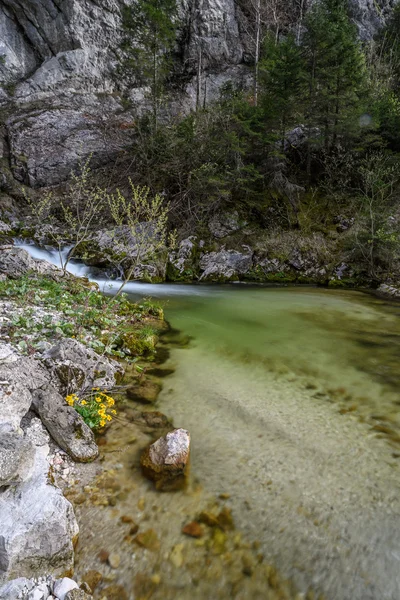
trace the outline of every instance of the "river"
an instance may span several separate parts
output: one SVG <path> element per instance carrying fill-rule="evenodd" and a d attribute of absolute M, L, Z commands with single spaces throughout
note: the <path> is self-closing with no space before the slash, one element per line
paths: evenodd
<path fill-rule="evenodd" d="M 400 411 L 400 305 L 361 292 L 293 287 L 279 288 L 244 285 L 146 285 L 131 283 L 125 289 L 134 299 L 149 295 L 160 298 L 177 338 L 186 337 L 188 344 L 174 344 L 174 331 L 170 336 L 170 356 L 165 366 L 174 371 L 166 379 L 158 403 L 159 409 L 172 418 L 176 426 L 188 428 L 192 437 L 191 472 L 208 493 L 228 496 L 238 530 L 258 544 L 266 559 L 274 564 L 302 590 L 314 588 L 333 600 L 398 600 L 400 596 Z M 105 291 L 116 284 L 97 280 Z M 50 259 L 40 250 L 28 249 L 38 257 Z M 71 269 L 84 275 L 88 272 L 77 264 Z"/>

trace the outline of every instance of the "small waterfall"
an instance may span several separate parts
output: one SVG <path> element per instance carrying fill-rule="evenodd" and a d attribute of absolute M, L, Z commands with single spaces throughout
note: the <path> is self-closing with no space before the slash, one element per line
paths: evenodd
<path fill-rule="evenodd" d="M 177 296 L 209 295 L 211 290 L 210 286 L 204 286 L 180 284 L 154 284 L 138 282 L 128 282 L 124 288 L 124 292 L 141 298 L 149 296 L 156 297 Z M 122 281 L 121 277 L 113 279 L 97 268 L 86 265 L 81 261 L 76 259 L 72 259 L 68 262 L 67 271 L 78 277 L 84 277 L 98 284 L 101 291 L 112 296 L 119 288 Z M 40 247 L 35 244 L 19 239 L 15 239 L 14 242 L 15 247 L 24 248 L 34 259 L 44 260 L 60 268 L 62 263 L 64 263 L 73 246 L 66 246 L 60 251 L 49 246 L 44 247 Z"/>

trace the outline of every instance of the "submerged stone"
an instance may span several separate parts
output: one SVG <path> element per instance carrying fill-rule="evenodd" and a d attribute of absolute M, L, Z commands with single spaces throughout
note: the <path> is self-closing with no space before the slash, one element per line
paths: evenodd
<path fill-rule="evenodd" d="M 187 482 L 189 466 L 190 444 L 190 436 L 189 432 L 183 429 L 177 429 L 168 433 L 149 446 L 142 455 L 141 459 L 142 473 L 149 479 L 155 482 L 156 489 L 162 491 L 169 491 L 182 489 L 186 486 Z"/>
<path fill-rule="evenodd" d="M 137 535 L 134 540 L 139 546 L 152 551 L 158 551 L 160 547 L 160 543 L 158 537 L 156 533 L 153 529 L 149 529 Z"/>
<path fill-rule="evenodd" d="M 182 530 L 182 533 L 190 537 L 196 538 L 200 538 L 204 535 L 204 531 L 202 527 L 198 522 L 194 521 L 193 521 L 184 526 Z"/>
<path fill-rule="evenodd" d="M 142 383 L 128 388 L 127 393 L 128 398 L 133 401 L 145 404 L 152 404 L 156 402 L 159 394 L 161 390 L 161 385 L 152 381 L 146 380 Z"/>

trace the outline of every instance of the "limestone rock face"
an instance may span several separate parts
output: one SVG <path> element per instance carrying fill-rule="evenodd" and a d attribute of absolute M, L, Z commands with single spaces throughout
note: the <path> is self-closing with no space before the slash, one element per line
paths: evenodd
<path fill-rule="evenodd" d="M 142 471 L 145 476 L 155 482 L 156 489 L 163 491 L 167 491 L 181 489 L 186 485 L 187 481 L 189 465 L 190 445 L 190 436 L 189 432 L 183 429 L 175 429 L 159 439 L 148 447 L 142 455 L 141 460 Z"/>
<path fill-rule="evenodd" d="M 115 159 L 121 150 L 131 143 L 135 116 L 147 103 L 145 91 L 140 85 L 124 90 L 124 82 L 116 75 L 121 53 L 120 44 L 123 33 L 122 8 L 132 0 L 20 0 L 2 0 L 0 7 L 0 56 L 5 57 L 0 63 L 0 105 L 7 113 L 4 141 L 15 179 L 35 187 L 55 184 L 66 179 L 79 162 L 92 154 L 95 166 Z M 241 8 L 239 0 L 182 0 L 178 3 L 180 12 L 175 71 L 186 84 L 174 97 L 170 108 L 171 112 L 186 111 L 196 105 L 196 76 L 200 55 L 203 75 L 199 101 L 211 101 L 217 97 L 222 86 L 229 81 L 247 85 L 251 79 L 250 61 L 253 42 L 249 32 L 252 28 Z M 350 0 L 350 5 L 362 39 L 371 38 L 393 9 L 396 0 Z M 134 107 L 128 111 L 118 96 L 122 89 L 130 96 Z M 277 10 L 287 11 L 287 0 L 278 0 Z"/>

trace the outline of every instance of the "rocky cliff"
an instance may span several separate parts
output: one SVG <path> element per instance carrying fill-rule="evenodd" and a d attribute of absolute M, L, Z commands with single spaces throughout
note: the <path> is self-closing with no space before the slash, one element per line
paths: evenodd
<path fill-rule="evenodd" d="M 93 155 L 95 163 L 103 164 L 115 158 L 129 143 L 134 127 L 134 116 L 144 103 L 144 90 L 138 86 L 124 91 L 124 82 L 115 76 L 122 30 L 121 9 L 132 0 L 0 0 L 0 106 L 2 127 L 0 133 L 0 181 L 4 189 L 12 185 L 10 178 L 34 187 L 53 185 L 65 179 L 81 157 Z M 202 91 L 209 101 L 215 96 L 223 83 L 229 80 L 240 81 L 249 76 L 251 57 L 251 12 L 243 10 L 245 0 L 180 0 L 180 27 L 176 47 L 176 60 L 180 86 L 175 93 L 171 110 L 186 111 L 195 105 L 197 60 L 201 52 L 204 73 Z M 390 12 L 396 0 L 351 0 L 353 14 L 363 38 L 370 38 Z M 294 26 L 298 13 L 298 1 L 277 0 L 278 15 L 282 9 L 282 23 L 292 19 Z M 132 102 L 129 110 L 121 100 L 120 91 L 128 93 Z"/>

